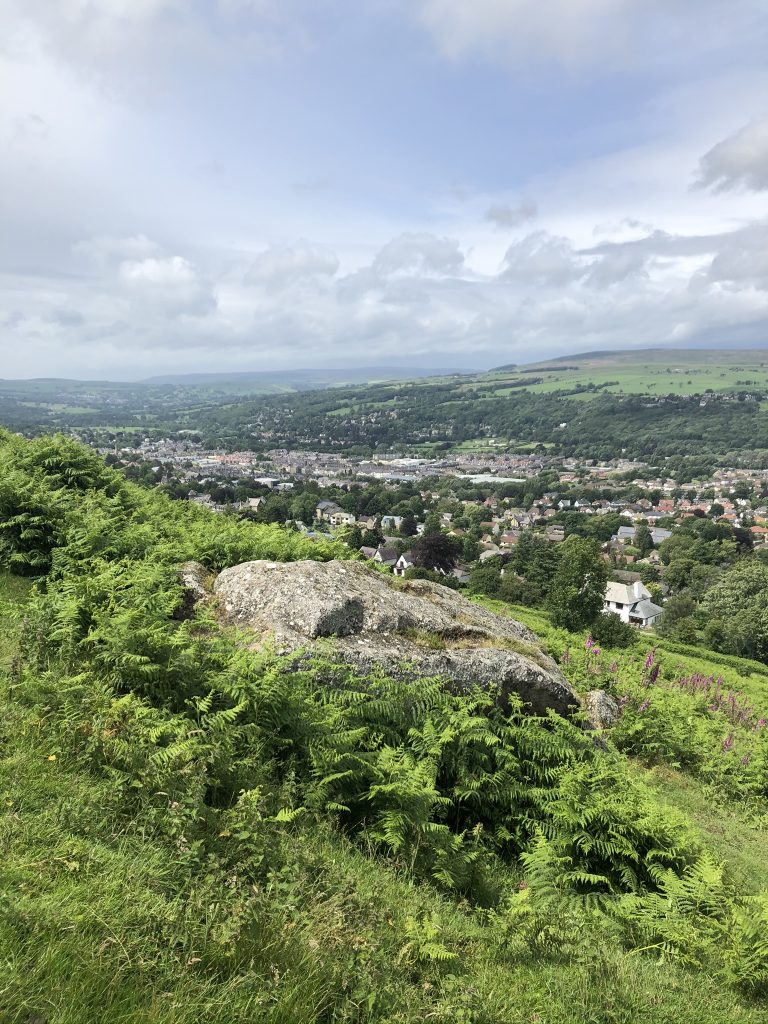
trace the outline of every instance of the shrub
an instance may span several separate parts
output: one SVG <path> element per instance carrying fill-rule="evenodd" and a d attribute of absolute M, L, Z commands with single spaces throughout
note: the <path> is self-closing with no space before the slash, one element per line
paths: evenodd
<path fill-rule="evenodd" d="M 612 648 L 625 649 L 636 645 L 638 641 L 637 630 L 629 624 L 624 622 L 616 613 L 605 613 L 598 616 L 591 628 L 592 637 L 600 646 Z"/>

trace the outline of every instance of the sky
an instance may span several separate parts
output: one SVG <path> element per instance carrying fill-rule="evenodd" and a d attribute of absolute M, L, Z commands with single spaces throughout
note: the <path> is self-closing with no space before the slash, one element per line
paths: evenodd
<path fill-rule="evenodd" d="M 768 347 L 768 3 L 764 0 L 211 0 L 0 0 L 0 376 L 134 379 L 157 373 L 383 365 L 480 369 L 590 350 L 655 346 Z"/>

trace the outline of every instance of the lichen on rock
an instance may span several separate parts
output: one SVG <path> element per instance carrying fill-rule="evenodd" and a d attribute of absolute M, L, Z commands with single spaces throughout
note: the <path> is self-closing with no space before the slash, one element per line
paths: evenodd
<path fill-rule="evenodd" d="M 362 563 L 348 561 L 279 563 L 260 560 L 239 564 L 220 573 L 213 585 L 223 623 L 254 633 L 255 646 L 272 639 L 284 651 L 320 650 L 327 655 L 326 638 L 332 637 L 333 656 L 364 675 L 378 671 L 417 682 L 419 678 L 442 677 L 451 688 L 466 689 L 474 685 L 497 689 L 503 704 L 515 693 L 533 713 L 543 714 L 550 708 L 566 716 L 578 708 L 578 699 L 554 662 L 542 651 L 534 634 L 516 620 L 492 613 L 446 587 L 426 581 L 398 581 L 396 586 L 381 573 Z"/>

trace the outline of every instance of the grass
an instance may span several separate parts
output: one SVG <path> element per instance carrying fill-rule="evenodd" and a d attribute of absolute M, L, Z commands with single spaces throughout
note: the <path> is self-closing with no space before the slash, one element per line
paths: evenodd
<path fill-rule="evenodd" d="M 36 679 L 11 680 L 6 671 L 17 650 L 17 613 L 30 589 L 27 582 L 0 574 L 0 1024 L 252 1024 L 386 1024 L 410 1024 L 419 1020 L 471 1024 L 668 1024 L 759 1024 L 766 1010 L 695 970 L 623 949 L 612 936 L 585 932 L 581 942 L 539 953 L 509 942 L 498 923 L 425 885 L 415 885 L 396 863 L 372 858 L 323 822 L 307 816 L 279 837 L 276 864 L 257 884 L 242 884 L 226 855 L 234 839 L 222 834 L 202 861 L 190 855 L 183 837 L 168 828 L 175 808 L 151 816 L 105 771 L 87 767 L 72 755 L 67 730 L 57 730 Z M 768 873 L 768 838 L 733 807 L 725 814 L 708 805 L 704 792 L 684 776 L 659 769 L 649 774 L 662 800 L 686 810 L 748 889 L 761 888 Z M 434 943 L 449 954 L 448 960 L 434 959 Z"/>

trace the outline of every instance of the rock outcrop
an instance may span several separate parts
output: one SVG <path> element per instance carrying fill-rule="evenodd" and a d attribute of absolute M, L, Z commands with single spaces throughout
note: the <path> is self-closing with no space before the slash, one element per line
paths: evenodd
<path fill-rule="evenodd" d="M 322 639 L 331 637 L 330 651 L 337 660 L 353 665 L 362 675 L 382 668 L 387 674 L 412 679 L 439 676 L 457 690 L 476 684 L 499 688 L 502 702 L 514 692 L 537 714 L 551 708 L 565 716 L 578 707 L 578 700 L 554 662 L 540 650 L 536 636 L 515 620 L 493 614 L 446 587 L 424 581 L 391 580 L 362 563 L 342 561 L 277 563 L 262 560 L 244 563 L 222 571 L 214 582 L 214 592 L 223 622 L 256 633 L 255 645 L 271 640 L 285 652 L 329 646 Z"/>
<path fill-rule="evenodd" d="M 611 727 L 616 724 L 621 714 L 621 707 L 618 701 L 604 690 L 599 689 L 588 692 L 583 699 L 583 708 L 588 719 L 595 728 L 603 730 Z"/>

